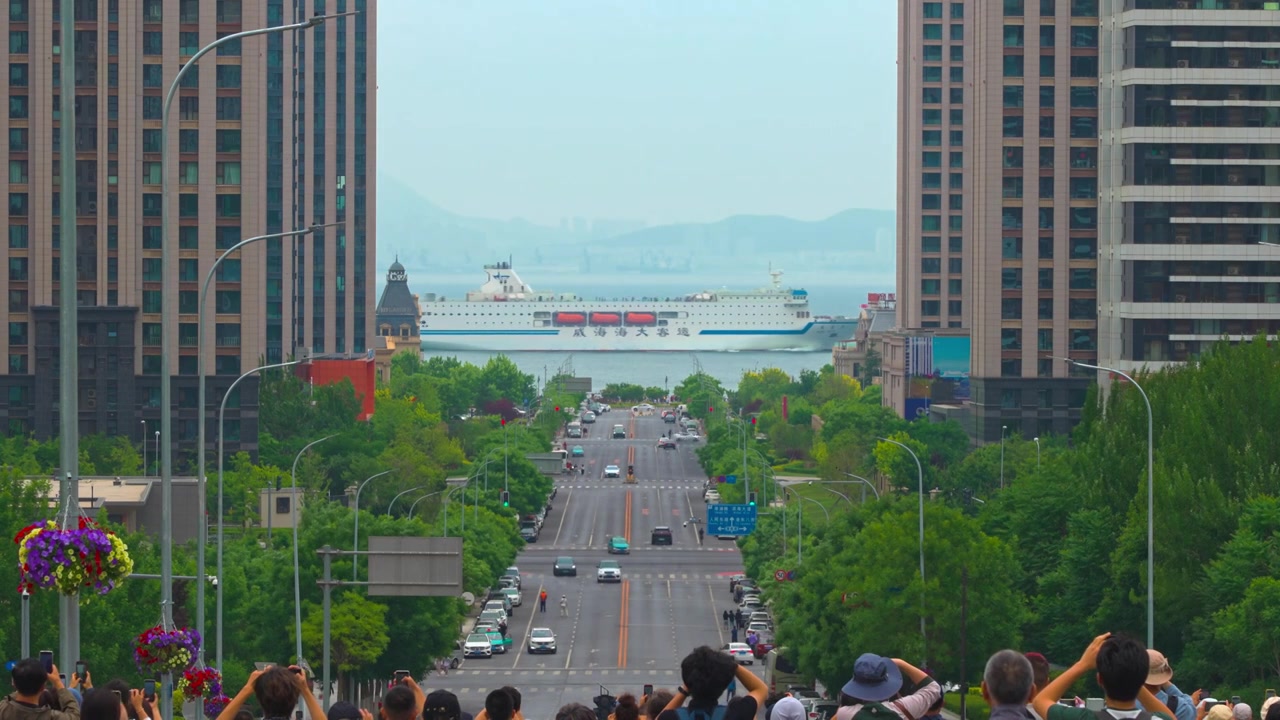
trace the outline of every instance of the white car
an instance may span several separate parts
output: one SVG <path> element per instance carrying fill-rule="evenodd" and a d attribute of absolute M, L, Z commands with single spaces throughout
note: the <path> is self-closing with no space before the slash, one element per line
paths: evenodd
<path fill-rule="evenodd" d="M 708 490 L 704 495 L 704 501 L 708 503 L 719 503 L 721 499 L 719 493 L 715 490 Z"/>
<path fill-rule="evenodd" d="M 753 621 L 748 624 L 747 629 L 748 632 L 754 632 L 758 634 L 763 634 L 772 632 L 772 627 L 771 623 L 760 621 Z"/>
<path fill-rule="evenodd" d="M 617 561 L 609 560 L 603 560 L 598 563 L 597 570 L 597 582 L 621 582 L 622 578 L 622 573 L 619 565 Z"/>
<path fill-rule="evenodd" d="M 487 634 L 475 633 L 468 635 L 463 648 L 464 657 L 491 657 L 493 653 L 492 648 L 492 644 Z"/>
<path fill-rule="evenodd" d="M 722 649 L 737 660 L 739 664 L 749 665 L 753 665 L 754 661 L 754 654 L 749 644 L 738 642 L 726 644 Z"/>
<path fill-rule="evenodd" d="M 513 607 L 518 607 L 522 605 L 522 592 L 518 589 L 513 587 L 511 588 L 506 588 L 502 591 L 507 597 Z"/>
<path fill-rule="evenodd" d="M 676 433 L 673 438 L 678 442 L 697 442 L 700 438 L 700 436 L 693 432 L 688 432 L 684 433 Z"/>
<path fill-rule="evenodd" d="M 556 638 L 554 633 L 551 629 L 543 627 L 538 627 L 531 630 L 528 643 L 528 652 L 531 654 L 546 653 L 555 654 L 557 650 L 556 645 Z"/>
<path fill-rule="evenodd" d="M 606 466 L 604 470 L 604 478 L 616 478 L 620 477 L 620 471 L 619 466 L 610 464 Z"/>

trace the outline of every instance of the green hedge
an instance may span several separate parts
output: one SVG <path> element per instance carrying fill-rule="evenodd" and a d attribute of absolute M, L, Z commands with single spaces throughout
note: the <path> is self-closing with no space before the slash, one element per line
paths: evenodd
<path fill-rule="evenodd" d="M 989 720 L 990 714 L 990 708 L 982 697 L 980 688 L 970 687 L 967 698 L 967 720 Z M 961 698 L 959 693 L 948 693 L 944 700 L 944 708 L 960 716 L 961 704 Z"/>

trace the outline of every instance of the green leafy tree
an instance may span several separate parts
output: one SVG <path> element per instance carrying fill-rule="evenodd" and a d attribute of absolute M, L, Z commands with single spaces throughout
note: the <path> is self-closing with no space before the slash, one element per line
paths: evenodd
<path fill-rule="evenodd" d="M 387 607 L 364 597 L 353 591 L 346 591 L 334 598 L 330 610 L 330 651 L 333 664 L 337 671 L 338 686 L 343 687 L 348 673 L 374 664 L 388 647 L 390 639 L 386 630 Z M 323 654 L 323 607 L 308 603 L 306 607 L 302 628 L 303 648 L 309 658 L 321 658 Z"/>

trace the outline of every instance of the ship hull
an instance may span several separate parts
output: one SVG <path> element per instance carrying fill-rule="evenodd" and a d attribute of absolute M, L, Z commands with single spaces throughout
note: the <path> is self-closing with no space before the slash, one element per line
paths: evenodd
<path fill-rule="evenodd" d="M 435 351 L 498 351 L 509 352 L 532 351 L 573 352 L 596 351 L 675 351 L 679 352 L 762 351 L 828 351 L 836 343 L 851 338 L 856 328 L 856 320 L 811 321 L 798 327 L 785 329 L 643 328 L 568 327 L 533 329 L 421 329 L 421 349 Z"/>

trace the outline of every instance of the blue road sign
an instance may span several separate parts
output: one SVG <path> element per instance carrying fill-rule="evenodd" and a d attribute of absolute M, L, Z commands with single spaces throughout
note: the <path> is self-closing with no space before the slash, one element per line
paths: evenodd
<path fill-rule="evenodd" d="M 728 484 L 736 484 L 737 476 L 732 474 L 725 476 L 725 482 Z"/>
<path fill-rule="evenodd" d="M 756 529 L 757 519 L 756 507 L 745 504 L 710 504 L 708 510 L 706 532 L 711 535 L 738 536 L 748 535 Z"/>

